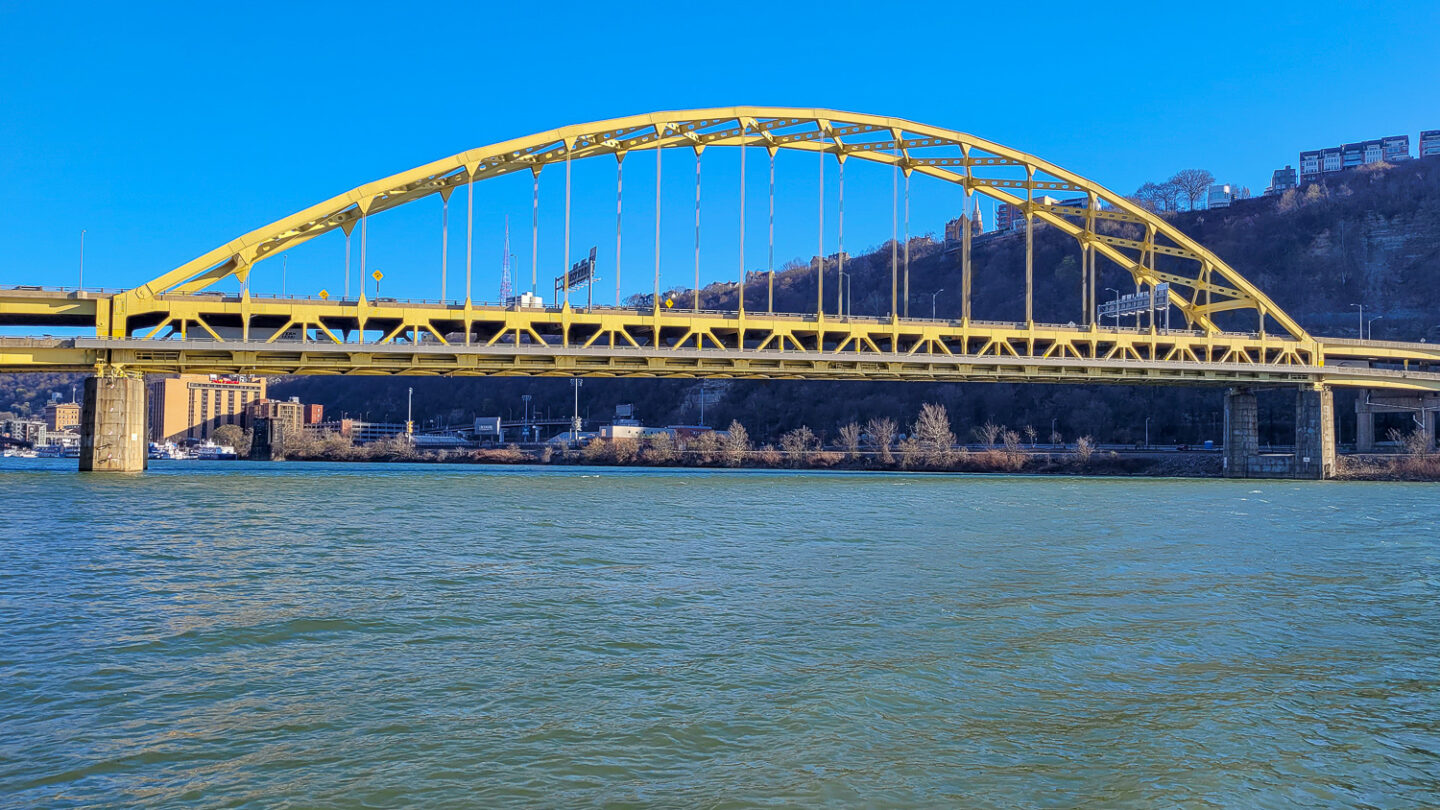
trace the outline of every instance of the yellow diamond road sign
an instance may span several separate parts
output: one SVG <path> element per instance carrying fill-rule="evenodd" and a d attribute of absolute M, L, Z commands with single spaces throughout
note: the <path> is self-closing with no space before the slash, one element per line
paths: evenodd
<path fill-rule="evenodd" d="M 329 295 L 327 290 L 322 289 L 319 293 L 319 297 L 323 300 L 328 300 Z"/>
<path fill-rule="evenodd" d="M 673 299 L 667 298 L 664 303 L 667 308 L 671 308 L 674 304 Z"/>
<path fill-rule="evenodd" d="M 378 269 L 371 274 L 373 279 L 377 281 L 377 282 L 383 279 L 383 275 Z"/>

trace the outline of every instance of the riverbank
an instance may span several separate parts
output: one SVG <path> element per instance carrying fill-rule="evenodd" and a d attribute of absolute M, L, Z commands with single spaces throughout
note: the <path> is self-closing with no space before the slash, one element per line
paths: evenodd
<path fill-rule="evenodd" d="M 323 462 L 500 464 L 540 466 L 597 466 L 713 469 L 717 468 L 870 471 L 899 471 L 1120 477 L 1223 478 L 1223 458 L 1219 452 L 1130 455 L 1108 451 L 1083 453 L 1037 449 L 956 450 L 944 455 L 932 455 L 824 450 L 789 452 L 772 448 L 731 452 L 671 449 L 658 451 L 624 442 L 594 442 L 582 449 L 509 447 L 457 450 L 423 451 L 395 441 L 357 447 L 336 443 L 288 455 L 286 460 Z M 1367 454 L 1338 457 L 1337 480 L 1440 482 L 1440 455 Z"/>
<path fill-rule="evenodd" d="M 1134 477 L 1222 477 L 1221 457 L 1214 453 L 1189 453 L 1169 455 L 1130 456 L 1109 452 L 1082 453 L 995 449 L 977 451 L 957 450 L 942 454 L 855 452 L 827 450 L 788 451 L 767 447 L 756 450 L 709 451 L 668 448 L 659 449 L 622 442 L 593 442 L 582 449 L 509 447 L 462 450 L 425 451 L 413 449 L 400 442 L 382 442 L 364 446 L 348 446 L 336 443 L 287 455 L 287 461 L 354 462 L 458 463 L 563 466 L 567 465 L 712 469 L 717 468 L 871 471 L 908 471 L 973 473 L 1005 473 Z"/>

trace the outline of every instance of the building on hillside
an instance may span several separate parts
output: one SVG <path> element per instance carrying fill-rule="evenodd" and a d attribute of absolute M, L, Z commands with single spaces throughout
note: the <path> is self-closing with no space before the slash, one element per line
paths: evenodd
<path fill-rule="evenodd" d="M 29 419 L 14 419 L 3 422 L 3 433 L 13 439 L 30 443 L 36 446 L 46 444 L 47 434 L 47 427 L 44 421 Z"/>
<path fill-rule="evenodd" d="M 248 429 L 247 407 L 253 402 L 265 398 L 266 382 L 264 378 L 230 375 L 171 374 L 152 380 L 148 386 L 150 440 L 159 443 L 209 439 L 216 428 L 229 423 Z"/>
<path fill-rule="evenodd" d="M 1228 184 L 1216 184 L 1209 187 L 1207 197 L 1207 209 L 1227 208 L 1235 201 L 1249 198 L 1249 190 L 1243 187 L 1235 187 Z"/>
<path fill-rule="evenodd" d="M 1409 136 L 1390 136 L 1381 139 L 1382 159 L 1386 162 L 1393 163 L 1405 161 L 1411 159 Z"/>
<path fill-rule="evenodd" d="M 54 432 L 70 431 L 79 427 L 81 407 L 78 403 L 70 402 L 49 403 L 45 408 L 44 413 L 47 430 Z"/>
<path fill-rule="evenodd" d="M 1002 232 L 1023 230 L 1026 222 L 1023 206 L 1001 203 L 996 206 L 995 213 L 995 230 Z M 1035 205 L 1055 206 L 1059 203 L 1056 198 L 1042 195 L 1034 198 Z"/>
<path fill-rule="evenodd" d="M 1317 182 L 1327 175 L 1336 173 L 1342 170 L 1342 151 L 1340 147 L 1331 147 L 1326 149 L 1303 151 L 1299 153 L 1300 166 L 1299 170 L 1301 186 Z"/>
<path fill-rule="evenodd" d="M 308 426 L 322 422 L 324 414 L 324 405 L 313 403 L 302 404 L 302 414 L 303 424 Z"/>
<path fill-rule="evenodd" d="M 1408 135 L 1398 135 L 1350 143 L 1318 150 L 1301 151 L 1300 156 L 1300 185 L 1306 185 L 1320 181 L 1326 176 L 1342 171 L 1381 162 L 1395 163 L 1410 159 L 1409 147 L 1410 140 Z"/>
<path fill-rule="evenodd" d="M 305 430 L 314 435 L 332 433 L 347 438 L 354 444 L 361 445 L 390 439 L 407 434 L 405 423 L 378 423 L 346 418 L 344 419 L 326 421 L 305 426 Z"/>
<path fill-rule="evenodd" d="M 835 252 L 824 257 L 824 264 L 826 268 L 834 267 L 838 265 L 842 258 L 845 261 L 851 261 L 851 255 L 847 252 Z M 813 270 L 819 266 L 819 261 L 818 257 L 812 256 L 808 266 Z"/>
<path fill-rule="evenodd" d="M 1270 185 L 1265 191 L 1266 196 L 1281 194 L 1298 186 L 1297 171 L 1288 164 L 1282 169 L 1278 169 L 1273 172 Z"/>
<path fill-rule="evenodd" d="M 304 424 L 304 406 L 299 402 L 298 397 L 293 397 L 286 401 L 267 399 L 260 399 L 250 402 L 246 408 L 247 425 L 253 425 L 255 420 L 261 418 L 270 419 L 274 425 L 278 425 L 286 437 L 297 437 L 301 434 Z"/>
<path fill-rule="evenodd" d="M 1420 157 L 1440 157 L 1440 130 L 1421 131 L 1419 140 L 1418 153 Z"/>

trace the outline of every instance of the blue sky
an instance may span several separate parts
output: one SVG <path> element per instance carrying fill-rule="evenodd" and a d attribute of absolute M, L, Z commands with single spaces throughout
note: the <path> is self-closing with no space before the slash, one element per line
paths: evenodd
<path fill-rule="evenodd" d="M 1190 166 L 1258 191 L 1300 149 L 1440 127 L 1440 7 L 1423 3 L 997 4 L 727 4 L 715 11 L 684 10 L 685 4 L 527 7 L 474 4 L 49 4 L 0 2 L 0 283 L 75 283 L 80 229 L 86 228 L 86 285 L 133 286 L 260 225 L 360 184 L 455 152 L 565 124 L 664 109 L 751 104 L 848 109 L 907 118 L 962 130 L 1042 156 L 1122 192 Z M 437 296 L 440 202 L 432 198 L 372 220 L 369 264 L 387 272 L 385 295 Z M 476 298 L 494 298 L 504 217 L 511 215 L 517 276 L 528 282 L 530 193 L 523 180 L 485 189 L 476 199 Z M 738 158 L 706 153 L 706 279 L 736 276 Z M 776 261 L 813 254 L 816 245 L 814 159 L 782 163 Z M 685 285 L 692 274 L 693 158 L 666 158 L 664 263 L 666 284 Z M 613 257 L 613 162 L 577 169 L 573 255 L 592 242 Z M 890 236 L 889 173 L 872 168 L 847 177 L 847 249 L 877 244 Z M 626 293 L 649 289 L 652 162 L 627 162 Z M 343 240 L 336 235 L 292 251 L 286 283 L 292 293 L 340 289 Z M 545 177 L 540 282 L 560 271 L 559 172 Z M 917 185 L 913 232 L 935 231 L 958 212 L 957 193 Z M 754 159 L 750 176 L 747 266 L 764 266 L 764 167 Z M 463 205 L 452 210 L 451 294 L 463 280 Z M 280 290 L 280 266 L 257 271 L 256 290 Z M 613 298 L 613 277 L 602 262 L 602 302 Z M 833 175 L 826 242 L 834 245 Z"/>

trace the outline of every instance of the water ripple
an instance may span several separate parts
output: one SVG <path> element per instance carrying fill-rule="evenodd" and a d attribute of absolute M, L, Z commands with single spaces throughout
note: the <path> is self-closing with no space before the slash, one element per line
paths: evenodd
<path fill-rule="evenodd" d="M 1387 807 L 1440 805 L 1440 508 L 1427 485 L 1084 480 L 1051 478 L 348 465 L 162 464 L 143 476 L 76 476 L 58 462 L 0 465 L 6 520 L 0 527 L 0 806 L 357 807 L 595 805 L 740 807 L 805 805 L 1026 807 Z"/>

